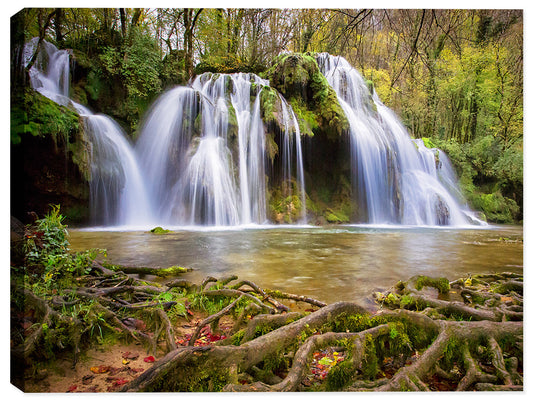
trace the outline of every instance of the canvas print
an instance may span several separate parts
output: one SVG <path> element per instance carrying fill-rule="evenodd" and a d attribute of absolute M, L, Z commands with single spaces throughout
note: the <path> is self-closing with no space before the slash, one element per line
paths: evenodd
<path fill-rule="evenodd" d="M 506 9 L 144 8 L 25 8 L 10 17 L 10 384 L 24 393 L 137 392 L 278 392 L 523 391 L 523 364 L 523 10 Z"/>

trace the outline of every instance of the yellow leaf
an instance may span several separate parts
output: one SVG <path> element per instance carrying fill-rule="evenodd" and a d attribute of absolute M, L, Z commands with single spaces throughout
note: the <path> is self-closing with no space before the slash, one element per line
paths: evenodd
<path fill-rule="evenodd" d="M 95 366 L 90 368 L 91 371 L 96 374 L 99 374 L 108 372 L 110 368 L 109 366 L 99 365 L 101 366 Z"/>

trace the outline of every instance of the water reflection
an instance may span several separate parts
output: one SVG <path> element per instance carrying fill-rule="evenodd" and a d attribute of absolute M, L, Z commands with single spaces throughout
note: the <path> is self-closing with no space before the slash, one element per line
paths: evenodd
<path fill-rule="evenodd" d="M 165 267 L 177 264 L 193 268 L 186 278 L 199 282 L 207 275 L 219 277 L 235 274 L 241 278 L 255 281 L 263 286 L 311 296 L 327 302 L 342 300 L 361 300 L 376 288 L 387 288 L 418 273 L 455 279 L 466 274 L 508 270 L 521 272 L 523 262 L 522 227 L 506 226 L 489 229 L 454 230 L 423 228 L 402 229 L 368 228 L 350 226 L 335 229 L 319 228 L 285 229 L 254 229 L 223 231 L 179 231 L 164 235 L 155 235 L 148 232 L 124 232 L 71 230 L 71 249 L 80 250 L 95 247 L 108 249 L 108 261 L 128 265 L 148 265 Z"/>

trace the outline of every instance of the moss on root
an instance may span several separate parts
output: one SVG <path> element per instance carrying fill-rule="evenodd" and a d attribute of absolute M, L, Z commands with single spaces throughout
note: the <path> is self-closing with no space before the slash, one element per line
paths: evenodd
<path fill-rule="evenodd" d="M 432 287 L 438 290 L 439 293 L 444 294 L 448 293 L 450 290 L 450 284 L 447 278 L 432 278 L 425 276 L 420 276 L 416 278 L 415 287 L 416 290 L 420 290 L 424 287 Z"/>

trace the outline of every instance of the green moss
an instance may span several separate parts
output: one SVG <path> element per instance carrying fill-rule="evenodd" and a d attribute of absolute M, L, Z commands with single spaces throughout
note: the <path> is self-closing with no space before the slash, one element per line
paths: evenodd
<path fill-rule="evenodd" d="M 457 360 L 462 360 L 462 356 L 464 351 L 465 342 L 462 341 L 452 336 L 448 341 L 445 348 L 443 358 L 442 356 L 441 362 L 445 370 L 449 370 L 453 367 Z"/>
<path fill-rule="evenodd" d="M 318 131 L 319 127 L 318 117 L 315 112 L 309 110 L 306 104 L 302 100 L 297 98 L 295 100 L 294 98 L 290 100 L 290 104 L 294 112 L 298 122 L 301 134 L 307 135 L 313 137 L 315 131 Z"/>
<path fill-rule="evenodd" d="M 269 86 L 264 86 L 260 92 L 260 103 L 263 120 L 266 123 L 272 122 L 277 120 L 276 115 L 279 109 L 279 99 L 277 91 Z"/>
<path fill-rule="evenodd" d="M 267 133 L 265 136 L 265 140 L 266 154 L 269 160 L 273 163 L 275 158 L 278 154 L 279 152 L 279 148 L 277 144 L 274 139 L 274 135 L 271 133 Z"/>
<path fill-rule="evenodd" d="M 390 329 L 389 338 L 389 347 L 392 354 L 405 354 L 409 353 L 413 349 L 410 337 L 407 329 L 405 325 L 401 322 L 389 322 Z"/>
<path fill-rule="evenodd" d="M 401 297 L 400 302 L 400 307 L 406 309 L 411 309 L 415 307 L 416 306 L 416 302 L 415 301 L 411 295 L 405 295 Z"/>
<path fill-rule="evenodd" d="M 231 102 L 226 102 L 226 103 L 228 110 L 228 137 L 230 141 L 238 140 L 238 131 L 239 127 L 235 109 L 234 108 Z M 231 83 L 231 80 L 227 80 L 230 81 Z"/>
<path fill-rule="evenodd" d="M 231 337 L 232 345 L 237 346 L 239 346 L 246 332 L 246 329 L 242 329 L 237 332 Z"/>
<path fill-rule="evenodd" d="M 333 321 L 325 325 L 325 329 L 329 329 L 335 332 L 359 332 L 379 325 L 385 322 L 384 318 L 378 315 L 376 316 L 372 316 L 369 314 L 350 314 L 342 313 Z"/>
<path fill-rule="evenodd" d="M 254 336 L 254 338 L 256 338 L 264 335 L 268 333 L 273 331 L 275 328 L 275 327 L 269 324 L 260 324 L 255 327 Z"/>
<path fill-rule="evenodd" d="M 164 392 L 220 392 L 226 384 L 231 383 L 232 378 L 228 370 L 220 367 L 219 363 L 209 360 L 209 354 L 205 354 L 198 352 L 197 355 L 186 362 L 182 369 L 176 371 L 172 370 L 158 375 L 158 379 L 150 387 L 150 391 L 155 392 L 159 391 Z"/>
<path fill-rule="evenodd" d="M 314 56 L 307 54 L 289 54 L 278 58 L 277 63 L 265 74 L 271 82 L 271 86 L 278 90 L 290 103 L 297 117 L 302 134 L 312 135 L 318 133 L 324 133 L 334 140 L 349 127 L 348 121 L 338 101 L 336 94 L 320 71 Z"/>
<path fill-rule="evenodd" d="M 327 375 L 325 386 L 325 391 L 337 391 L 345 387 L 352 382 L 356 373 L 356 369 L 353 363 L 347 360 L 345 360 L 333 366 L 330 370 Z"/>
<path fill-rule="evenodd" d="M 158 234 L 166 234 L 172 232 L 169 230 L 167 230 L 163 228 L 158 226 L 150 230 L 151 233 Z"/>
<path fill-rule="evenodd" d="M 470 196 L 470 199 L 473 207 L 482 211 L 485 215 L 488 221 L 499 223 L 513 223 L 520 210 L 520 208 L 514 200 L 503 196 L 499 191 L 489 194 L 479 193 L 475 193 Z"/>
<path fill-rule="evenodd" d="M 341 210 L 334 210 L 330 208 L 327 208 L 325 216 L 326 220 L 330 223 L 345 223 L 349 222 L 350 219 L 348 215 L 344 214 Z"/>
<path fill-rule="evenodd" d="M 80 223 L 86 221 L 89 217 L 89 208 L 83 205 L 77 205 L 79 206 L 63 207 L 63 214 L 65 217 L 65 221 L 69 224 L 75 224 Z"/>
<path fill-rule="evenodd" d="M 79 129 L 79 116 L 73 111 L 66 107 L 57 104 L 39 93 L 32 90 L 27 90 L 23 95 L 17 96 L 13 99 L 11 109 L 11 143 L 16 144 L 20 143 L 23 136 L 29 134 L 33 136 L 44 136 L 51 135 L 56 143 L 61 139 L 67 144 L 70 138 L 75 136 Z"/>
<path fill-rule="evenodd" d="M 374 91 L 374 82 L 372 80 L 366 79 L 365 78 L 365 82 L 367 86 L 367 88 L 371 95 Z"/>
<path fill-rule="evenodd" d="M 371 334 L 366 334 L 364 342 L 364 354 L 362 362 L 362 374 L 364 378 L 373 380 L 377 375 L 379 371 L 379 364 L 377 355 L 376 350 L 376 345 L 375 340 Z"/>
<path fill-rule="evenodd" d="M 270 219 L 278 223 L 294 223 L 303 217 L 303 204 L 301 200 L 298 188 L 295 182 L 293 180 L 290 184 L 292 194 L 288 196 L 283 196 L 282 192 L 282 188 L 274 188 L 270 193 L 269 201 Z M 283 188 L 286 193 L 287 188 Z"/>
<path fill-rule="evenodd" d="M 167 268 L 161 269 L 158 270 L 158 276 L 173 276 L 190 271 L 190 269 L 175 265 L 177 266 L 172 266 Z"/>
<path fill-rule="evenodd" d="M 424 287 L 432 287 L 437 289 L 439 293 L 444 294 L 448 293 L 450 289 L 450 285 L 448 279 L 444 278 L 432 278 L 425 276 L 419 276 L 415 283 L 415 289 L 420 290 Z"/>
<path fill-rule="evenodd" d="M 432 148 L 436 148 L 437 146 L 432 142 L 431 138 L 423 137 L 422 140 L 426 148 L 430 149 Z"/>

